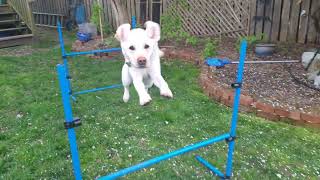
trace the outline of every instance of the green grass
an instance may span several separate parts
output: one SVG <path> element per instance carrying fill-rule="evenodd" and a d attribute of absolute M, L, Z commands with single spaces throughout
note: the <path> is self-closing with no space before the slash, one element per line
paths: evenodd
<path fill-rule="evenodd" d="M 129 166 L 150 158 L 201 140 L 224 133 L 228 130 L 232 110 L 214 102 L 204 95 L 197 82 L 199 70 L 191 65 L 176 61 L 172 62 L 162 61 L 163 73 L 174 93 L 174 99 L 169 100 L 159 96 L 159 90 L 155 88 L 151 89 L 152 103 L 145 107 L 139 106 L 137 95 L 133 87 L 131 91 L 132 99 L 126 104 L 122 102 L 122 89 L 116 89 L 79 96 L 78 102 L 74 104 L 74 115 L 82 118 L 83 125 L 76 129 L 84 179 L 91 179 Z M 53 48 L 45 52 L 36 50 L 32 55 L 20 57 L 0 57 L 0 175 L 0 179 L 72 179 L 72 167 L 67 134 L 63 126 L 64 118 L 55 65 L 60 62 L 59 49 Z M 320 179 L 320 132 L 313 129 L 293 126 L 288 124 L 266 121 L 249 114 L 240 114 L 234 161 L 234 176 L 238 179 Z M 199 154 L 220 168 L 224 168 L 227 146 L 222 142 L 161 163 L 140 172 L 127 176 L 126 179 L 212 179 L 212 175 L 194 159 L 194 155 Z M 105 61 L 89 59 L 85 57 L 71 59 L 70 66 L 73 78 L 72 83 L 74 91 L 106 85 L 120 83 L 120 72 L 123 61 L 121 57 L 116 60 Z"/>

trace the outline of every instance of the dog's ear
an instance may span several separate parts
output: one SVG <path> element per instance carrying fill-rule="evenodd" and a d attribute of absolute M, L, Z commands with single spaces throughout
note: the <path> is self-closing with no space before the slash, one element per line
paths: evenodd
<path fill-rule="evenodd" d="M 145 26 L 148 37 L 156 41 L 159 41 L 160 39 L 160 25 L 157 23 L 151 21 L 147 21 L 145 24 Z"/>
<path fill-rule="evenodd" d="M 130 28 L 131 28 L 130 24 L 124 24 L 120 26 L 119 26 L 116 32 L 115 37 L 118 41 L 122 42 L 127 40 L 129 32 L 130 32 Z"/>

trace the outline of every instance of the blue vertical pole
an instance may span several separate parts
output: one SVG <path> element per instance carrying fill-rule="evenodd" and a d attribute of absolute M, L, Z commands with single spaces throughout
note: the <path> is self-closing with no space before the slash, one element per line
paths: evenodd
<path fill-rule="evenodd" d="M 58 21 L 57 26 L 59 38 L 60 47 L 62 56 L 63 62 L 65 69 L 67 78 L 69 79 L 70 77 L 69 72 L 68 61 L 66 55 L 65 46 L 63 37 L 62 28 L 60 21 Z M 68 87 L 71 91 L 71 84 L 69 80 L 67 84 L 70 87 Z"/>
<path fill-rule="evenodd" d="M 136 22 L 136 16 L 132 16 L 131 21 L 131 25 L 132 29 L 135 29 L 137 25 Z"/>
<path fill-rule="evenodd" d="M 59 81 L 62 97 L 65 119 L 66 122 L 72 122 L 73 120 L 72 109 L 70 99 L 70 91 L 71 91 L 67 77 L 67 73 L 65 65 L 63 65 L 59 64 L 58 66 L 57 64 L 57 70 Z M 76 136 L 74 128 L 69 128 L 68 131 L 68 135 L 71 153 L 72 160 L 74 172 L 76 180 L 81 180 L 82 178 L 78 150 L 76 140 Z"/>
<path fill-rule="evenodd" d="M 246 57 L 247 42 L 245 40 L 241 42 L 240 57 L 240 61 L 238 67 L 238 73 L 236 83 L 241 85 L 235 88 L 235 95 L 233 107 L 232 120 L 230 130 L 230 137 L 233 138 L 229 141 L 228 142 L 228 153 L 226 171 L 226 179 L 228 179 L 231 177 L 232 173 L 233 154 L 235 145 L 235 141 L 234 139 L 236 136 L 236 130 L 238 118 L 238 113 L 240 102 L 241 87 L 243 74 L 244 64 Z"/>

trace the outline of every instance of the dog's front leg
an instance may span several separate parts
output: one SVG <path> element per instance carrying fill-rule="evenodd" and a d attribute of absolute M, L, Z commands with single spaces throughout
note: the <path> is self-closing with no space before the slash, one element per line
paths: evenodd
<path fill-rule="evenodd" d="M 152 100 L 146 89 L 146 88 L 143 82 L 143 77 L 141 76 L 135 76 L 135 78 L 133 78 L 133 83 L 136 90 L 139 96 L 140 104 L 141 105 L 145 105 L 147 104 Z"/>
<path fill-rule="evenodd" d="M 160 90 L 160 95 L 163 96 L 171 98 L 173 98 L 173 96 L 172 92 L 169 87 L 167 83 L 164 79 L 160 73 L 157 73 L 152 77 L 154 81 L 154 83 Z"/>

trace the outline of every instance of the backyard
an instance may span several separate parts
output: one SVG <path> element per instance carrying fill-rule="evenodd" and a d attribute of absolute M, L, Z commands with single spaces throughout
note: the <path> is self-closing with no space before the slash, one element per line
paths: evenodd
<path fill-rule="evenodd" d="M 74 104 L 74 114 L 82 119 L 82 126 L 76 128 L 80 158 L 84 179 L 93 179 L 140 162 L 155 156 L 169 152 L 191 143 L 203 140 L 227 132 L 230 125 L 231 109 L 212 100 L 204 94 L 198 82 L 200 70 L 192 64 L 175 59 L 162 61 L 163 74 L 174 93 L 174 99 L 169 100 L 159 96 L 159 90 L 155 88 L 151 89 L 152 103 L 144 107 L 139 106 L 136 92 L 132 90 L 132 99 L 127 103 L 122 103 L 122 89 L 116 89 L 79 96 Z M 0 99 L 0 179 L 71 179 L 73 173 L 67 133 L 63 126 L 64 118 L 58 81 L 56 71 L 56 65 L 62 62 L 60 50 L 55 41 L 47 41 L 35 46 L 23 46 L 4 49 L 0 50 L 0 89 L 2 93 Z M 268 121 L 249 113 L 240 113 L 235 152 L 233 173 L 234 179 L 320 179 L 320 134 L 318 129 L 309 127 L 296 126 L 281 122 Z M 200 154 L 221 169 L 224 169 L 227 149 L 227 144 L 222 142 L 156 165 L 125 177 L 127 179 L 212 179 L 213 175 L 209 172 L 195 160 L 194 155 Z M 74 91 L 107 85 L 120 83 L 123 59 L 120 55 L 107 60 L 78 57 L 70 60 L 70 66 Z M 67 46 L 70 51 L 74 35 L 68 34 Z"/>

